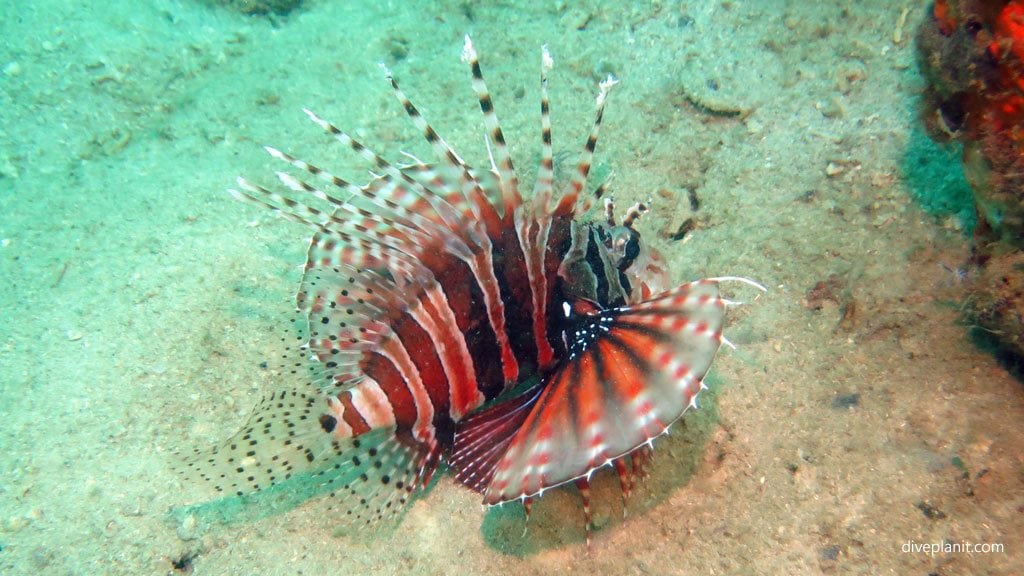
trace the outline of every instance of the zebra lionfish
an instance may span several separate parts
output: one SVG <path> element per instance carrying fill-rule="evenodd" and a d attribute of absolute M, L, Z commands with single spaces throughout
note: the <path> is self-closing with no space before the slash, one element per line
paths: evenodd
<path fill-rule="evenodd" d="M 280 185 L 273 190 L 239 177 L 235 197 L 277 212 L 314 230 L 296 303 L 308 324 L 293 357 L 287 357 L 281 373 L 296 384 L 265 396 L 244 428 L 213 451 L 200 452 L 181 468 L 187 478 L 206 481 L 226 496 L 239 496 L 301 481 L 335 497 L 350 524 L 371 524 L 399 512 L 445 462 L 460 483 L 480 493 L 488 506 L 519 500 L 527 507 L 547 489 L 573 481 L 583 494 L 587 542 L 590 537 L 589 479 L 595 470 L 610 465 L 617 470 L 625 498 L 653 440 L 696 403 L 704 376 L 721 344 L 726 305 L 718 284 L 739 278 L 709 278 L 669 289 L 660 257 L 645 245 L 633 223 L 646 207 L 634 205 L 619 224 L 607 200 L 597 219 L 587 219 L 605 186 L 584 194 L 608 92 L 617 81 L 610 77 L 600 85 L 594 122 L 571 180 L 556 193 L 546 77 L 553 63 L 544 48 L 541 71 L 541 159 L 532 195 L 524 197 L 472 43 L 466 36 L 464 52 L 489 138 L 490 170 L 474 170 L 431 127 L 385 68 L 393 92 L 438 158 L 434 163 L 393 164 L 309 110 L 304 112 L 332 138 L 373 165 L 374 179 L 362 188 L 283 151 L 268 146 L 265 151 L 291 171 L 275 173 Z"/>

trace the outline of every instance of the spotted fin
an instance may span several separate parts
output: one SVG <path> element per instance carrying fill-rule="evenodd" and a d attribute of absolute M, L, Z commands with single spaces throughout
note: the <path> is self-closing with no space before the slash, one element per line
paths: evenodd
<path fill-rule="evenodd" d="M 720 296 L 717 280 L 703 280 L 678 287 L 631 306 L 603 310 L 582 302 L 569 318 L 571 328 L 566 331 L 567 357 L 543 384 L 543 392 L 499 460 L 495 463 L 492 477 L 484 493 L 485 504 L 494 504 L 535 496 L 547 488 L 589 476 L 595 470 L 640 447 L 662 433 L 688 409 L 696 406 L 697 395 L 704 387 L 702 380 L 723 340 L 722 331 L 727 301 Z"/>
<path fill-rule="evenodd" d="M 364 527 L 395 516 L 403 509 L 417 489 L 426 483 L 437 462 L 437 449 L 407 438 L 397 437 L 393 426 L 384 426 L 354 434 L 333 415 L 356 402 L 332 400 L 325 403 L 323 397 L 296 391 L 281 391 L 265 396 L 257 406 L 246 425 L 231 438 L 211 450 L 195 452 L 180 463 L 176 472 L 189 484 L 205 484 L 213 488 L 221 499 L 248 498 L 273 497 L 275 503 L 267 508 L 279 506 L 282 501 L 294 506 L 316 497 L 330 497 L 328 508 L 341 510 L 330 519 L 340 519 L 343 526 Z M 348 398 L 359 395 L 359 386 L 343 394 Z M 214 502 L 185 508 L 190 510 L 213 506 Z"/>
<path fill-rule="evenodd" d="M 360 363 L 367 351 L 381 347 L 383 341 L 394 336 L 382 311 L 404 305 L 407 298 L 396 291 L 393 282 L 372 270 L 358 270 L 346 264 L 338 264 L 330 269 L 320 266 L 308 267 L 296 299 L 302 312 L 307 313 L 308 337 L 305 347 L 307 355 L 315 355 L 316 362 L 305 362 L 311 366 L 310 382 L 324 393 L 338 393 L 361 382 L 363 373 Z"/>
<path fill-rule="evenodd" d="M 429 476 L 423 476 L 424 462 L 429 456 L 426 450 L 420 445 L 403 441 L 388 430 L 375 430 L 361 437 L 358 448 L 351 446 L 347 458 L 335 463 L 332 467 L 319 471 L 314 475 L 325 490 L 330 490 L 331 502 L 329 508 L 339 510 L 339 514 L 331 519 L 339 519 L 342 527 L 362 528 L 384 522 L 400 513 L 409 502 L 415 491 L 429 481 Z"/>

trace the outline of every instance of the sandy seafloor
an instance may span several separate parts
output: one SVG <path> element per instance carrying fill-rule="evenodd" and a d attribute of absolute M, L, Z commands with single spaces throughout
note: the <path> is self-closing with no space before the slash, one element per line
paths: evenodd
<path fill-rule="evenodd" d="M 966 285 L 955 271 L 968 253 L 969 205 L 956 154 L 934 147 L 919 131 L 915 98 L 923 84 L 914 64 L 912 31 L 926 10 L 924 2 L 645 2 L 623 7 L 611 2 L 381 2 L 310 1 L 286 18 L 248 17 L 193 1 L 100 2 L 0 1 L 0 447 L 0 574 L 173 574 L 171 561 L 189 555 L 194 574 L 829 574 L 970 575 L 1024 574 L 1024 387 L 974 340 L 959 311 Z M 608 72 L 618 75 L 598 149 L 598 172 L 614 171 L 613 192 L 620 203 L 654 199 L 640 230 L 668 257 L 676 280 L 731 274 L 760 280 L 770 292 L 732 314 L 726 335 L 739 347 L 718 357 L 702 407 L 656 443 L 654 467 L 622 520 L 617 481 L 609 472 L 595 478 L 595 537 L 589 552 L 583 542 L 577 493 L 555 489 L 538 502 L 525 538 L 520 509 L 481 511 L 478 497 L 445 476 L 392 529 L 366 535 L 336 534 L 323 501 L 230 526 L 175 521 L 169 508 L 210 498 L 205 486 L 182 485 L 171 472 L 174 451 L 212 444 L 235 430 L 273 376 L 258 365 L 277 351 L 305 248 L 306 230 L 233 201 L 223 192 L 239 174 L 272 179 L 263 143 L 294 151 L 357 179 L 366 167 L 328 142 L 300 111 L 309 106 L 394 159 L 402 149 L 426 158 L 429 152 L 389 92 L 376 63 L 386 61 L 432 123 L 471 163 L 486 163 L 480 116 L 460 54 L 465 32 L 473 35 L 516 162 L 532 171 L 539 145 L 537 86 L 540 45 L 547 43 L 556 61 L 550 84 L 556 149 L 570 166 L 591 122 L 596 83 Z M 968 542 L 1003 545 L 998 552 L 906 553 L 905 544 Z M 808 290 L 831 277 L 835 299 L 808 306 Z M 682 242 L 669 237 L 691 216 L 700 223 Z M 693 189 L 701 202 L 692 215 L 685 191 Z"/>

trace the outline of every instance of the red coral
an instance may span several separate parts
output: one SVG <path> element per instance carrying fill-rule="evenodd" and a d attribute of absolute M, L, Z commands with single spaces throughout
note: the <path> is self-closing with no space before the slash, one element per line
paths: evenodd
<path fill-rule="evenodd" d="M 951 17 L 947 0 L 937 0 L 934 5 L 933 10 L 933 16 L 938 26 L 941 33 L 945 36 L 950 36 L 954 31 L 956 24 L 955 20 Z"/>
<path fill-rule="evenodd" d="M 988 49 L 991 56 L 998 63 L 999 75 L 994 87 L 990 117 L 992 130 L 999 132 L 1009 131 L 1007 135 L 1017 142 L 1021 139 L 1021 127 L 1024 122 L 1024 4 L 1017 1 L 1011 1 L 1002 10 L 996 19 L 993 29 L 993 37 Z"/>
<path fill-rule="evenodd" d="M 933 5 L 930 17 L 923 22 L 917 37 L 921 67 L 928 83 L 925 95 L 925 123 L 937 139 L 956 138 L 964 144 L 965 171 L 974 191 L 980 226 L 977 231 L 987 243 L 990 230 L 997 237 L 1024 246 L 1024 0 L 937 0 Z"/>

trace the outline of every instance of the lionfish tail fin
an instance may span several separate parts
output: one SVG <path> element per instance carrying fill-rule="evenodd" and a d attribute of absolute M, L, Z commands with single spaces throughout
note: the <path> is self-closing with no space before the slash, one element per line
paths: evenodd
<path fill-rule="evenodd" d="M 264 507 L 275 508 L 286 502 L 290 508 L 316 497 L 329 497 L 327 508 L 339 510 L 331 518 L 340 520 L 344 526 L 360 527 L 379 523 L 400 513 L 415 491 L 423 485 L 437 464 L 436 447 L 398 438 L 392 425 L 354 432 L 340 417 L 346 408 L 357 409 L 366 402 L 350 400 L 359 397 L 358 387 L 343 394 L 345 401 L 297 391 L 281 391 L 265 396 L 255 408 L 246 425 L 233 436 L 213 449 L 195 452 L 181 460 L 177 467 L 178 474 L 186 483 L 211 485 L 221 499 L 251 499 L 263 505 L 270 496 L 274 503 Z"/>
<path fill-rule="evenodd" d="M 689 408 L 696 407 L 698 393 L 704 389 L 703 379 L 723 341 L 722 331 L 727 301 L 720 296 L 718 280 L 701 280 L 664 292 L 633 305 L 603 310 L 584 300 L 565 307 L 570 325 L 565 332 L 568 355 L 549 377 L 543 391 L 497 463 L 485 492 L 485 503 L 493 504 L 540 495 L 547 488 L 582 478 L 645 445 L 664 432 Z"/>
<path fill-rule="evenodd" d="M 328 435 L 324 434 L 317 421 L 317 413 L 322 406 L 316 395 L 295 391 L 281 391 L 264 396 L 254 409 L 246 425 L 234 435 L 214 448 L 207 450 L 197 450 L 183 461 L 177 471 L 186 480 L 207 483 L 223 496 L 240 496 L 272 487 L 308 470 L 311 466 L 328 455 L 331 447 Z"/>

